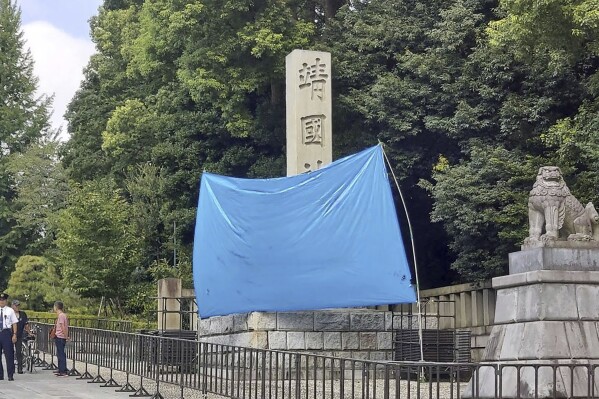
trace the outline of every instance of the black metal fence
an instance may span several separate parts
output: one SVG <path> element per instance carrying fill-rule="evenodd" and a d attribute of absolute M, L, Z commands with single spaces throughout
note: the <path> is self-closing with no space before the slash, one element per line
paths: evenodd
<path fill-rule="evenodd" d="M 132 392 L 132 396 L 151 396 L 147 390 L 150 379 L 154 398 L 162 398 L 161 392 L 171 391 L 170 397 L 185 398 L 184 390 L 192 390 L 204 394 L 213 394 L 240 399 L 334 399 L 357 398 L 367 399 L 474 398 L 553 398 L 571 397 L 594 398 L 599 392 L 599 365 L 580 362 L 564 364 L 496 364 L 393 362 L 381 362 L 333 357 L 314 354 L 255 349 L 215 344 L 178 338 L 76 327 L 71 327 L 70 332 L 71 342 L 66 346 L 71 375 L 108 388 L 123 386 L 117 391 Z M 38 364 L 48 369 L 54 368 L 53 346 L 48 337 L 50 325 L 40 324 L 37 346 L 41 354 Z M 129 376 L 139 376 L 139 386 L 134 387 Z M 178 394 L 173 396 L 173 388 Z"/>
<path fill-rule="evenodd" d="M 85 318 L 69 317 L 69 324 L 74 327 L 80 327 L 98 329 L 127 332 L 133 332 L 133 322 L 126 320 L 107 319 L 97 318 Z M 56 317 L 31 317 L 28 321 L 40 323 L 51 324 L 55 322 Z"/>
<path fill-rule="evenodd" d="M 150 314 L 156 317 L 159 326 L 166 326 L 168 321 L 168 325 L 172 327 L 176 325 L 178 330 L 185 331 L 199 331 L 199 325 L 198 309 L 195 296 L 182 296 L 180 297 L 153 297 L 157 302 L 157 310 L 151 311 Z"/>
<path fill-rule="evenodd" d="M 393 347 L 393 360 L 398 361 L 420 361 L 422 356 L 424 361 L 431 362 L 454 363 L 452 362 L 467 363 L 471 362 L 471 332 L 467 330 L 457 330 L 453 328 L 447 328 L 447 326 L 455 326 L 455 302 L 451 300 L 442 300 L 426 298 L 421 301 L 421 314 L 415 313 L 413 304 L 397 305 L 397 309 L 392 313 Z M 443 308 L 447 313 L 441 312 Z M 422 352 L 420 347 L 422 342 Z"/>

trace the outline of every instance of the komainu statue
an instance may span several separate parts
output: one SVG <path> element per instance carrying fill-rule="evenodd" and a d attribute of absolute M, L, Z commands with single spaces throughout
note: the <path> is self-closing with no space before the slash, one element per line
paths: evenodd
<path fill-rule="evenodd" d="M 529 237 L 524 240 L 524 247 L 544 246 L 553 241 L 562 240 L 595 243 L 599 246 L 599 215 L 590 201 L 585 207 L 572 195 L 563 179 L 560 168 L 553 166 L 540 167 L 536 180 L 530 193 L 528 204 L 529 216 Z"/>

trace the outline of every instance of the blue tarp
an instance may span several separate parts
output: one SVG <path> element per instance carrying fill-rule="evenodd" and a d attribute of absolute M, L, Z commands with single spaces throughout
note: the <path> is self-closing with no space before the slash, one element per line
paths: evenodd
<path fill-rule="evenodd" d="M 409 303 L 416 301 L 408 264 L 380 146 L 376 146 L 339 160 L 320 170 L 290 177 L 267 179 L 242 179 L 204 173 L 201 180 L 193 256 L 194 285 L 201 317 L 258 311 L 283 311 Z"/>

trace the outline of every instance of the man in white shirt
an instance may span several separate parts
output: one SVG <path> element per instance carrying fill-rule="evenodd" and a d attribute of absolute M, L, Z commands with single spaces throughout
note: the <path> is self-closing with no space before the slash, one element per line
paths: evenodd
<path fill-rule="evenodd" d="M 17 326 L 18 320 L 12 308 L 7 305 L 8 294 L 2 293 L 0 296 L 0 361 L 3 351 L 6 360 L 8 379 L 9 382 L 14 380 L 15 365 L 14 362 L 14 345 L 17 340 Z M 0 363 L 0 380 L 4 380 L 4 371 L 1 360 Z"/>

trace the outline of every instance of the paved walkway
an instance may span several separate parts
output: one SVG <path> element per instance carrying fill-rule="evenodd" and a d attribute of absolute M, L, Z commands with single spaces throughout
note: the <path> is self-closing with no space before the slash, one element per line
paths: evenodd
<path fill-rule="evenodd" d="M 8 381 L 6 374 L 4 380 L 0 382 L 0 399 L 52 399 L 95 399 L 99 398 L 112 399 L 129 399 L 128 394 L 115 392 L 115 388 L 100 387 L 99 384 L 91 384 L 84 380 L 78 380 L 74 377 L 57 378 L 52 371 L 37 368 L 33 373 L 15 374 L 15 381 Z"/>

